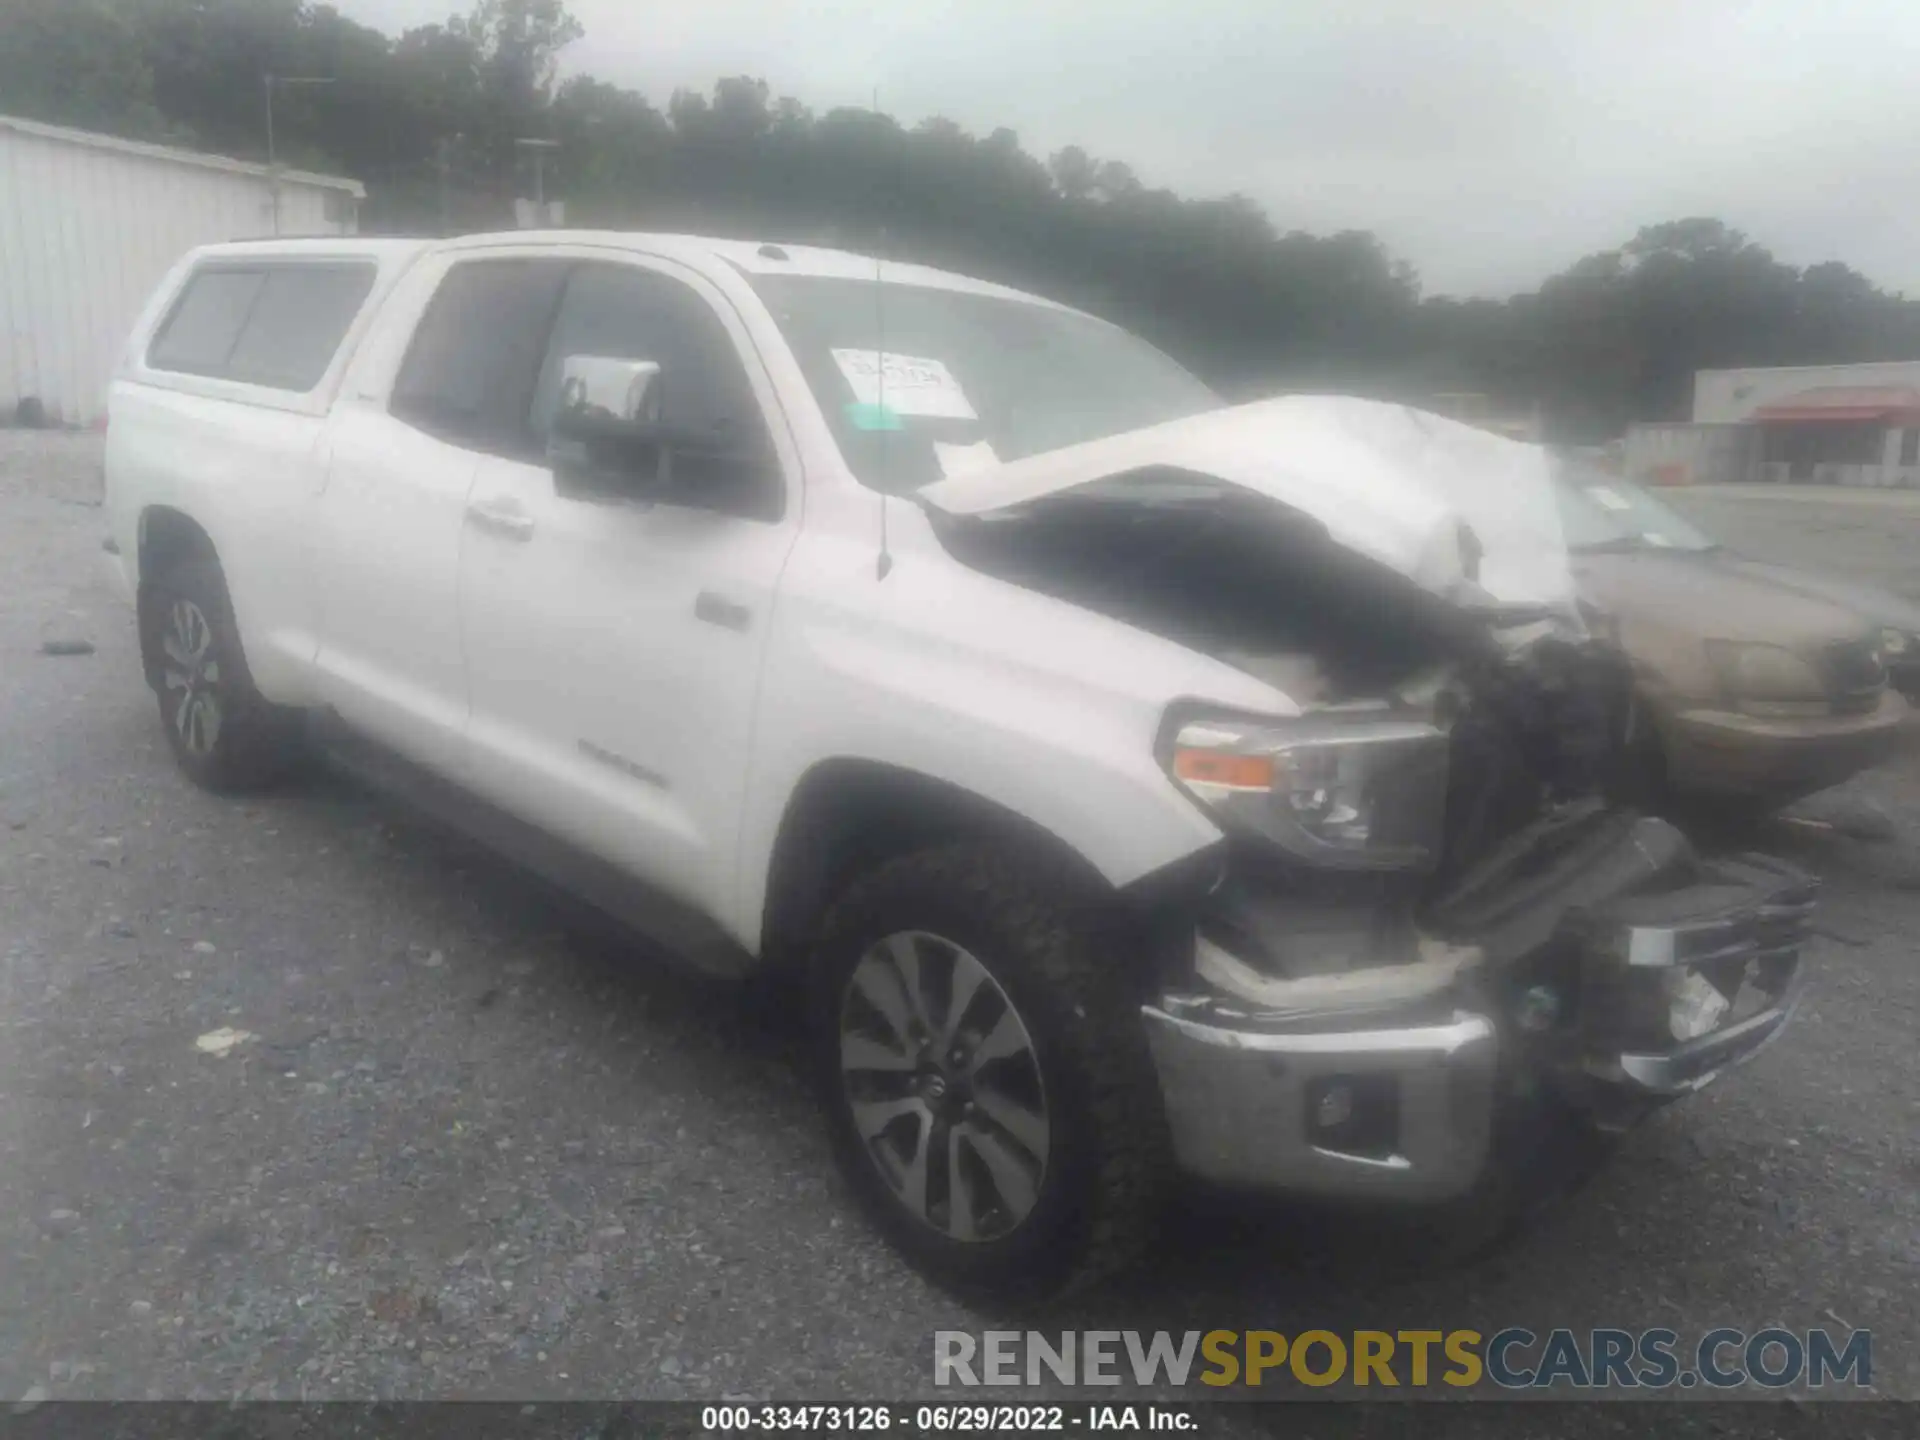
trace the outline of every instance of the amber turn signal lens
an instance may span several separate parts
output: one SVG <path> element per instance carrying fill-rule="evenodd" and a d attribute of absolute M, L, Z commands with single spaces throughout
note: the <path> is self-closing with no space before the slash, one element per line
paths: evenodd
<path fill-rule="evenodd" d="M 1182 748 L 1175 751 L 1173 769 L 1176 777 L 1187 782 L 1247 790 L 1269 790 L 1274 777 L 1274 762 L 1272 756 L 1240 754 L 1211 750 Z"/>

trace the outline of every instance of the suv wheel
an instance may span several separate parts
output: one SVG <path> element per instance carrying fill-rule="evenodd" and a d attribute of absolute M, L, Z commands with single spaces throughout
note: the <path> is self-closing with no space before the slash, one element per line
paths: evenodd
<path fill-rule="evenodd" d="M 293 767 L 300 755 L 300 713 L 269 704 L 254 688 L 241 648 L 223 576 L 215 564 L 192 561 L 171 569 L 156 582 L 144 619 L 151 632 L 145 639 L 155 663 L 156 692 L 168 742 L 179 765 L 197 784 L 214 791 L 244 790 L 271 782 Z"/>
<path fill-rule="evenodd" d="M 919 1268 L 959 1292 L 1035 1301 L 1082 1287 L 1131 1263 L 1151 1236 L 1169 1163 L 1159 1092 L 1121 954 L 1066 884 L 1050 889 L 1030 859 L 988 845 L 961 845 L 895 859 L 857 882 L 829 915 L 812 977 L 812 1032 L 817 1077 L 842 1170 L 873 1220 Z"/>

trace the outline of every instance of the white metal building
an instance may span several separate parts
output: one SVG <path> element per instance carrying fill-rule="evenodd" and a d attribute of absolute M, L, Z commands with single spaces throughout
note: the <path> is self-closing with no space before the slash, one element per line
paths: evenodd
<path fill-rule="evenodd" d="M 201 244 L 266 236 L 354 234 L 363 187 L 355 180 L 274 167 L 0 116 L 0 424 L 12 419 L 21 400 L 37 398 L 50 422 L 91 425 L 103 415 L 105 388 L 122 343 L 155 285 L 186 250 Z"/>
<path fill-rule="evenodd" d="M 1821 366 L 1704 370 L 1696 373 L 1692 421 L 1636 425 L 1628 431 L 1625 468 L 1633 479 L 1658 484 L 1741 482 L 1920 488 L 1920 360 Z"/>
<path fill-rule="evenodd" d="M 1741 424 L 1763 418 L 1760 412 L 1792 400 L 1797 407 L 1809 395 L 1817 402 L 1821 391 L 1874 389 L 1920 391 L 1920 360 L 1820 366 L 1754 368 L 1698 371 L 1695 376 L 1692 421 L 1702 424 Z"/>

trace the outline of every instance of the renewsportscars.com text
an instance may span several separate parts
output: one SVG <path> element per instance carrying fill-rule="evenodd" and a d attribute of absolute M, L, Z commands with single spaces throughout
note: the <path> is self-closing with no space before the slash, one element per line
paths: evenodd
<path fill-rule="evenodd" d="M 1438 1385 L 1462 1388 L 1488 1384 L 1507 1389 L 1624 1390 L 1848 1385 L 1865 1389 L 1872 1384 L 1871 1331 L 1713 1328 L 1688 1341 L 1671 1329 L 1534 1330 L 1513 1326 L 1487 1334 L 1473 1330 L 1307 1330 L 1290 1336 L 1277 1331 L 1137 1332 L 935 1331 L 934 1382 L 938 1386 L 1101 1385 L 1235 1386 L 1290 1385 L 1378 1389 Z"/>

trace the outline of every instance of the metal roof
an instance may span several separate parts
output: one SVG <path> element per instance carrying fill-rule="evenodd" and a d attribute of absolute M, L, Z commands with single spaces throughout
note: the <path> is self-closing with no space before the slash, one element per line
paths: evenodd
<path fill-rule="evenodd" d="M 46 140 L 173 163 L 278 181 L 283 184 L 296 184 L 341 191 L 361 200 L 367 195 L 362 183 L 349 178 L 250 162 L 174 147 L 138 141 L 0 114 L 0 133 L 13 132 Z"/>
<path fill-rule="evenodd" d="M 1832 422 L 1878 420 L 1920 415 L 1920 389 L 1895 386 L 1822 386 L 1796 392 L 1758 407 L 1752 414 L 1755 421 L 1825 421 Z"/>

